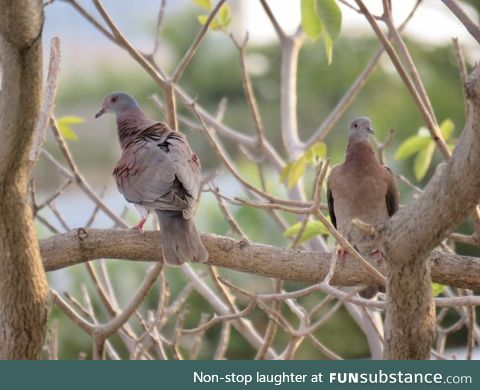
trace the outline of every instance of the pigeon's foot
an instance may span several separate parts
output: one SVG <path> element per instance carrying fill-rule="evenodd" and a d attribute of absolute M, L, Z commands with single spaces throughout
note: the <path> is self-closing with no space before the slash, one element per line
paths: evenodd
<path fill-rule="evenodd" d="M 148 218 L 148 214 L 147 217 L 142 217 L 138 224 L 133 227 L 132 226 L 132 230 L 136 230 L 140 232 L 140 234 L 144 235 L 144 228 L 143 228 Z"/>
<path fill-rule="evenodd" d="M 384 256 L 383 255 L 379 249 L 375 249 L 370 253 L 370 257 L 375 260 L 378 264 L 385 260 Z"/>
<path fill-rule="evenodd" d="M 338 248 L 336 254 L 337 252 L 337 257 L 339 261 L 339 265 L 342 267 L 346 266 L 345 265 L 345 261 L 347 253 L 347 251 L 343 248 Z"/>

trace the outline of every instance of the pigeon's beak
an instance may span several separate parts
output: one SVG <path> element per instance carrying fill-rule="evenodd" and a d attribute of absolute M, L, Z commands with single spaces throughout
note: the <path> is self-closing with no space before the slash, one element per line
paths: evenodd
<path fill-rule="evenodd" d="M 368 127 L 367 130 L 368 133 L 373 134 L 374 134 L 374 130 L 370 127 Z"/>
<path fill-rule="evenodd" d="M 95 118 L 99 118 L 101 116 L 107 111 L 107 107 L 103 107 L 96 113 Z"/>

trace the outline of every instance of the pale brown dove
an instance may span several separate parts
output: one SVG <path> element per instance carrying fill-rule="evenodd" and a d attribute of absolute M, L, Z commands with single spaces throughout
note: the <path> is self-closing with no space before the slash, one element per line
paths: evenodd
<path fill-rule="evenodd" d="M 193 220 L 200 189 L 200 163 L 198 158 L 192 151 L 186 139 L 181 133 L 173 131 L 165 124 L 151 120 L 143 112 L 133 97 L 123 92 L 117 92 L 109 95 L 104 99 L 101 110 L 96 114 L 96 118 L 107 112 L 116 113 L 118 136 L 122 151 L 121 157 L 114 170 L 114 176 L 119 190 L 129 202 L 135 204 L 140 210 L 144 210 L 143 218 L 136 227 L 141 231 L 150 212 L 154 211 L 159 221 L 161 230 L 161 239 L 164 261 L 171 265 L 180 265 L 187 261 L 206 262 L 208 254 L 196 230 Z"/>
<path fill-rule="evenodd" d="M 375 226 L 384 223 L 398 210 L 399 194 L 395 178 L 391 170 L 383 165 L 378 161 L 372 148 L 368 141 L 369 135 L 373 133 L 370 120 L 364 116 L 354 120 L 350 127 L 344 164 L 336 165 L 332 170 L 327 183 L 327 191 L 328 205 L 331 222 L 344 237 L 364 256 L 375 255 L 383 256 L 374 245 L 370 237 L 363 232 L 356 226 L 352 224 L 352 220 L 357 219 L 367 224 Z M 339 250 L 340 259 L 345 259 L 345 250 Z"/>

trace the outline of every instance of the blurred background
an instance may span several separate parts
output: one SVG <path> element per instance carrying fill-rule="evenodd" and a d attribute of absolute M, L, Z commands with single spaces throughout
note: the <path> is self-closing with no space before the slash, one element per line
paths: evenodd
<path fill-rule="evenodd" d="M 48 64 L 49 38 L 59 36 L 62 42 L 62 72 L 59 80 L 55 113 L 57 117 L 74 116 L 84 118 L 85 123 L 72 126 L 79 140 L 67 140 L 82 173 L 97 193 L 104 193 L 105 202 L 120 214 L 127 204 L 115 187 L 111 171 L 119 156 L 115 122 L 111 115 L 94 120 L 104 96 L 112 91 L 122 90 L 133 94 L 151 117 L 162 121 L 164 115 L 150 99 L 151 94 L 161 95 L 161 91 L 128 54 L 110 42 L 66 2 L 58 0 L 45 8 L 46 20 L 44 31 L 45 68 Z M 341 33 L 334 46 L 333 63 L 328 66 L 321 41 L 307 42 L 301 53 L 298 71 L 298 114 L 300 134 L 304 141 L 314 132 L 370 60 L 379 45 L 364 18 L 341 4 L 343 20 Z M 439 123 L 448 118 L 456 125 L 452 137 L 457 138 L 464 124 L 464 105 L 462 89 L 451 38 L 458 37 L 468 63 L 480 60 L 478 45 L 446 7 L 438 0 L 424 0 L 404 34 L 429 95 Z M 427 182 L 441 156 L 436 152 L 426 176 L 418 183 L 412 169 L 412 159 L 396 160 L 394 156 L 399 145 L 422 127 L 422 120 L 411 98 L 388 58 L 384 56 L 375 72 L 346 113 L 325 140 L 331 163 L 342 162 L 348 125 L 355 116 L 366 115 L 372 119 L 377 137 L 381 142 L 391 129 L 395 129 L 394 138 L 386 152 L 387 164 L 420 187 Z M 246 134 L 254 134 L 254 124 L 244 96 L 237 48 L 225 32 L 210 31 L 182 78 L 181 85 L 211 112 L 215 112 L 221 99 L 228 98 L 224 123 Z M 247 51 L 247 61 L 268 138 L 282 152 L 280 130 L 280 46 L 270 23 L 257 0 L 227 0 L 232 9 L 232 22 L 228 30 L 240 41 L 248 30 L 250 38 Z M 191 44 L 200 27 L 196 17 L 203 11 L 190 0 L 169 0 L 167 4 L 162 38 L 156 59 L 167 72 L 172 70 Z M 132 43 L 143 52 L 150 52 L 153 48 L 159 0 L 105 0 L 104 4 L 113 19 Z M 341 311 L 318 331 L 318 339 L 346 358 L 356 358 L 368 355 L 366 340 L 346 312 Z M 233 213 L 248 236 L 259 242 L 280 245 L 289 244 L 272 222 L 259 211 L 248 207 L 230 207 Z M 126 303 L 141 280 L 147 265 L 109 260 L 108 265 L 121 305 Z M 69 228 L 84 226 L 95 206 L 72 186 L 57 202 L 56 206 L 64 216 Z M 60 358 L 78 358 L 79 351 L 90 351 L 90 339 L 79 330 L 71 331 L 73 324 L 55 309 L 51 318 L 60 324 Z M 226 235 L 229 229 L 212 195 L 205 193 L 195 220 L 200 231 Z M 79 294 L 81 284 L 89 285 L 85 268 L 81 265 L 48 274 L 56 290 Z M 222 165 L 202 133 L 183 127 L 183 131 L 200 157 L 205 176 Z M 35 177 L 38 198 L 41 202 L 61 184 L 61 178 L 50 163 L 42 159 L 36 168 Z M 300 1 L 270 1 L 273 12 L 288 31 L 294 31 L 300 22 Z M 241 156 L 236 146 L 226 143 L 242 174 L 253 183 L 258 183 L 256 167 Z M 229 278 L 242 281 L 252 291 L 267 291 L 271 284 L 264 278 L 228 271 Z M 225 172 L 216 177 L 216 184 L 228 195 L 243 195 L 241 187 Z M 250 347 L 234 336 L 228 358 L 252 358 Z M 397 23 L 402 22 L 416 1 L 394 1 L 394 13 Z M 200 296 L 192 303 L 188 320 L 194 327 L 201 312 L 210 310 Z M 283 194 L 277 172 L 267 172 L 267 185 L 272 192 Z M 179 291 L 184 281 L 176 270 L 168 270 L 173 295 Z M 478 21 L 479 1 L 471 0 L 462 4 L 474 20 Z M 297 357 L 321 358 L 318 352 L 304 343 Z M 61 156 L 49 133 L 45 148 L 61 161 Z M 411 189 L 400 183 L 403 204 L 411 199 Z M 63 228 L 47 209 L 41 214 L 59 229 Z M 110 227 L 108 219 L 99 214 L 94 227 Z M 42 225 L 37 224 L 39 238 L 47 237 L 52 233 Z M 450 339 L 452 346 L 464 341 L 465 334 L 460 332 Z M 372 11 L 380 12 L 381 0 L 366 2 Z M 460 253 L 478 255 L 478 249 L 459 246 Z M 136 210 L 130 208 L 126 218 L 133 224 L 137 221 Z M 80 4 L 97 16 L 92 2 L 81 0 Z M 208 334 L 212 341 L 211 349 L 217 336 L 214 330 Z M 207 357 L 211 352 L 208 346 L 201 352 Z M 144 304 L 155 308 L 155 301 Z M 290 282 L 288 288 L 301 287 Z M 189 116 L 180 106 L 179 113 Z M 462 229 L 469 232 L 468 222 Z M 259 327 L 264 318 L 258 317 Z"/>

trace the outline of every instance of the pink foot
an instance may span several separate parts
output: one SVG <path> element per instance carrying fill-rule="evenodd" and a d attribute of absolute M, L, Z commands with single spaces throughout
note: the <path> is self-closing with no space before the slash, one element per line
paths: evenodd
<path fill-rule="evenodd" d="M 342 267 L 346 266 L 345 265 L 345 261 L 347 253 L 347 252 L 344 248 L 341 248 L 337 249 L 337 256 L 339 261 L 339 265 Z"/>
<path fill-rule="evenodd" d="M 381 253 L 379 249 L 376 249 L 370 253 L 370 257 L 376 261 L 378 263 L 382 263 L 380 262 L 384 261 L 384 257 L 382 253 Z"/>
<path fill-rule="evenodd" d="M 133 227 L 132 226 L 132 230 L 138 230 L 143 236 L 144 232 L 144 228 L 143 227 L 146 222 L 148 218 L 148 216 L 146 217 L 142 217 L 138 224 Z"/>

